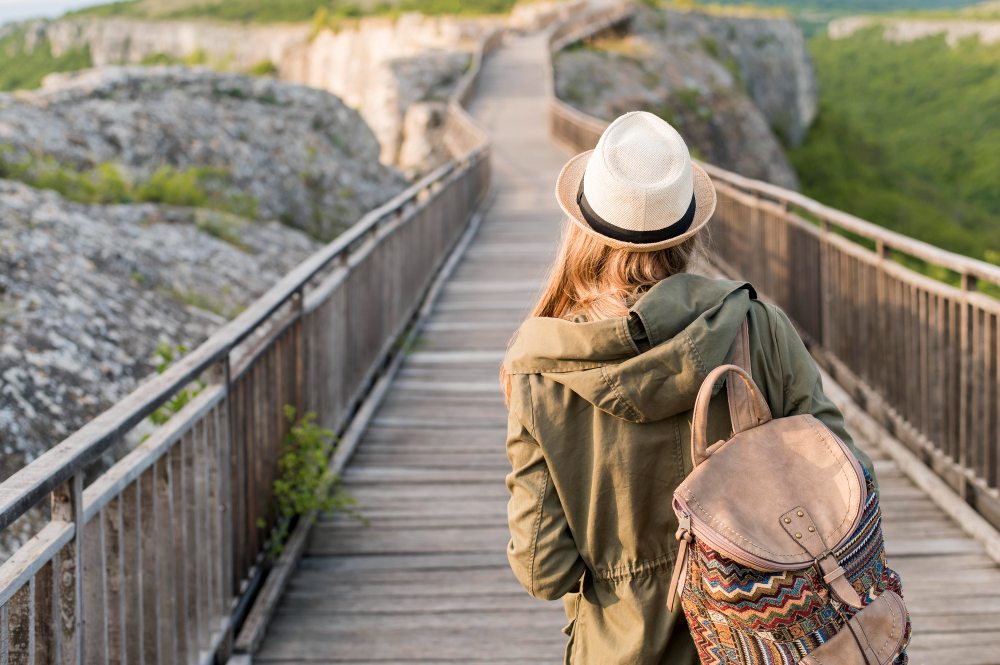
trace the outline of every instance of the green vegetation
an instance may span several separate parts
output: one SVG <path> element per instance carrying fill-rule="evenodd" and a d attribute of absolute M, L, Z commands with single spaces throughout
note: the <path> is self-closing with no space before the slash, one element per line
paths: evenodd
<path fill-rule="evenodd" d="M 472 15 L 505 13 L 510 11 L 517 0 L 400 0 L 380 2 L 344 0 L 228 0 L 224 2 L 208 0 L 179 3 L 173 2 L 166 5 L 157 0 L 134 0 L 84 8 L 71 14 L 81 16 L 106 17 L 118 16 L 161 19 L 204 18 L 227 21 L 265 23 L 288 22 L 308 22 L 322 12 L 323 21 L 374 15 L 393 15 L 402 12 L 420 12 L 431 15 L 450 14 L 465 14 Z"/>
<path fill-rule="evenodd" d="M 880 28 L 872 28 L 840 41 L 821 35 L 810 42 L 821 84 L 821 112 L 805 143 L 790 156 L 799 174 L 804 193 L 827 204 L 902 233 L 952 251 L 995 262 L 1000 258 L 1000 118 L 1000 45 L 983 46 L 976 40 L 966 40 L 956 48 L 949 47 L 941 36 L 897 45 L 883 41 Z"/>
<path fill-rule="evenodd" d="M 249 74 L 256 76 L 275 76 L 278 72 L 276 65 L 269 59 L 259 62 L 250 69 Z"/>
<path fill-rule="evenodd" d="M 763 8 L 771 8 L 778 7 L 787 9 L 795 13 L 815 11 L 840 15 L 863 13 L 880 13 L 905 10 L 927 10 L 965 7 L 974 3 L 967 0 L 755 0 L 751 6 L 743 0 L 711 0 L 711 4 L 730 6 L 736 5 L 746 7 L 755 6 Z"/>
<path fill-rule="evenodd" d="M 191 66 L 207 64 L 207 56 L 203 50 L 197 49 L 187 56 L 183 58 L 177 58 L 161 52 L 145 56 L 139 63 L 143 65 L 162 65 L 181 64 Z"/>
<path fill-rule="evenodd" d="M 85 203 L 117 203 L 152 202 L 173 205 L 215 209 L 250 218 L 256 217 L 257 211 L 256 201 L 252 197 L 231 192 L 228 172 L 224 169 L 212 167 L 193 167 L 180 169 L 167 165 L 159 167 L 146 182 L 133 183 L 124 177 L 118 167 L 110 163 L 105 163 L 89 169 L 79 169 L 56 162 L 52 157 L 16 156 L 10 146 L 0 146 L 0 178 L 16 179 L 35 187 L 54 190 L 70 200 Z"/>
<path fill-rule="evenodd" d="M 154 425 L 159 426 L 169 421 L 171 417 L 180 411 L 207 386 L 203 379 L 199 378 L 187 387 L 182 390 L 151 414 L 149 418 Z M 157 374 L 163 374 L 173 363 L 187 352 L 186 347 L 182 346 L 175 347 L 165 342 L 160 342 L 154 353 L 154 359 L 157 364 L 156 368 Z M 144 440 L 150 435 L 145 435 Z"/>
<path fill-rule="evenodd" d="M 74 71 L 93 66 L 89 48 L 70 50 L 58 56 L 53 56 L 48 39 L 39 40 L 31 51 L 26 51 L 26 34 L 22 28 L 0 41 L 0 90 L 30 89 L 39 87 L 44 77 L 50 73 Z"/>
<path fill-rule="evenodd" d="M 339 442 L 332 431 L 322 428 L 315 422 L 316 414 L 309 411 L 296 423 L 296 408 L 286 404 L 285 413 L 290 429 L 283 442 L 283 452 L 278 461 L 279 477 L 274 481 L 272 500 L 277 525 L 271 541 L 270 554 L 273 558 L 280 553 L 287 539 L 294 519 L 339 512 L 349 514 L 369 523 L 350 508 L 356 501 L 342 490 L 339 477 L 330 470 L 330 463 Z M 258 528 L 266 528 L 267 522 L 261 518 L 258 522 Z"/>

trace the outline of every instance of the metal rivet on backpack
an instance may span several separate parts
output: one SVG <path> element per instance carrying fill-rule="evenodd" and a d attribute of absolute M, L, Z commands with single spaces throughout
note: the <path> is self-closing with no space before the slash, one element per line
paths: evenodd
<path fill-rule="evenodd" d="M 807 528 L 809 532 L 813 532 L 815 531 L 815 527 L 814 526 L 811 526 Z"/>
<path fill-rule="evenodd" d="M 787 524 L 791 522 L 791 519 L 786 517 L 785 519 L 784 517 L 784 522 Z"/>
<path fill-rule="evenodd" d="M 796 538 L 800 539 L 802 538 L 802 534 L 800 533 L 796 533 L 795 536 Z"/>
<path fill-rule="evenodd" d="M 797 512 L 797 516 L 802 517 L 804 516 L 803 510 L 802 512 L 801 510 Z"/>

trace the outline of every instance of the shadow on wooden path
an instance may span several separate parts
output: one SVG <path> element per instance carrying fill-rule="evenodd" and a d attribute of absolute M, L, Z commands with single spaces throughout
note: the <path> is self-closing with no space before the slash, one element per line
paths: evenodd
<path fill-rule="evenodd" d="M 561 605 L 529 598 L 510 572 L 504 551 L 507 543 L 505 474 L 510 470 L 504 451 L 506 415 L 496 376 L 508 338 L 527 312 L 554 251 L 560 215 L 551 190 L 566 156 L 547 139 L 543 38 L 537 34 L 514 41 L 487 60 L 474 113 L 494 137 L 493 162 L 498 195 L 476 237 L 437 302 L 417 349 L 408 357 L 346 471 L 343 480 L 372 526 L 368 528 L 340 515 L 318 523 L 255 661 L 262 663 L 561 663 L 566 638 L 559 631 L 566 622 Z M 876 464 L 882 486 L 886 536 L 892 565 L 901 573 L 916 632 L 911 652 L 911 665 L 1000 665 L 1000 569 L 879 450 L 866 446 Z"/>

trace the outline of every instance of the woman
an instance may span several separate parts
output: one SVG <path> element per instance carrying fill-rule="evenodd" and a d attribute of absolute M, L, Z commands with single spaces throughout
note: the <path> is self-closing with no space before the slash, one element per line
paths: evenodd
<path fill-rule="evenodd" d="M 672 493 L 693 467 L 690 457 L 690 420 L 696 392 L 711 369 L 731 361 L 740 324 L 748 319 L 752 373 L 776 418 L 811 412 L 846 442 L 874 477 L 870 460 L 854 446 L 838 410 L 823 393 L 819 371 L 786 316 L 776 307 L 758 301 L 750 284 L 712 279 L 687 272 L 701 252 L 702 231 L 715 209 L 716 194 L 708 175 L 692 161 L 681 137 L 669 124 L 649 113 L 627 113 L 609 126 L 593 151 L 576 156 L 561 170 L 556 195 L 567 217 L 561 248 L 548 284 L 530 318 L 522 324 L 507 353 L 500 377 L 510 408 L 507 451 L 513 470 L 508 477 L 509 561 L 526 591 L 541 599 L 563 599 L 569 620 L 566 664 L 696 664 L 700 660 L 679 604 L 667 611 L 667 596 L 677 548 Z M 729 437 L 729 407 L 720 384 L 710 405 L 710 442 Z"/>

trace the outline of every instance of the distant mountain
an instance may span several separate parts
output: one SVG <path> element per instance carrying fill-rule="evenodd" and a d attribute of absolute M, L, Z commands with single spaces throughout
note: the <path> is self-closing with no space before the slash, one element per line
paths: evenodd
<path fill-rule="evenodd" d="M 751 4 L 761 7 L 784 7 L 795 13 L 812 12 L 819 12 L 838 15 L 861 13 L 879 13 L 914 10 L 956 9 L 976 4 L 967 0 L 755 0 Z M 713 0 L 708 4 L 731 5 L 747 5 L 746 0 Z"/>

